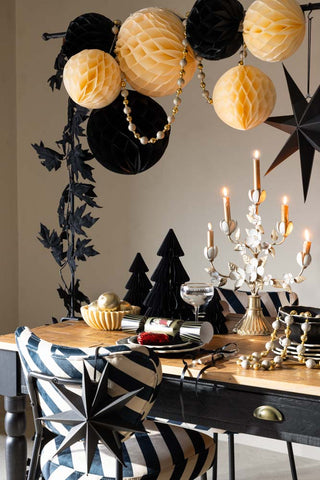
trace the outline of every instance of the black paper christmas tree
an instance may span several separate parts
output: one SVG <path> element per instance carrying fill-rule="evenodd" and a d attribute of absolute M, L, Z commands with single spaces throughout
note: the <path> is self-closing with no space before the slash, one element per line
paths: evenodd
<path fill-rule="evenodd" d="M 128 291 L 123 299 L 133 305 L 141 307 L 141 313 L 144 314 L 146 310 L 146 307 L 143 303 L 146 297 L 152 286 L 152 285 L 145 272 L 148 272 L 149 270 L 143 259 L 142 255 L 138 252 L 129 270 L 132 274 L 127 283 L 125 287 Z"/>
<path fill-rule="evenodd" d="M 180 285 L 190 280 L 189 277 L 179 258 L 185 255 L 173 230 L 174 229 L 170 229 L 156 255 L 163 257 L 155 270 L 151 278 L 155 283 L 146 298 L 144 304 L 147 308 L 146 313 L 150 316 L 158 316 L 166 318 L 181 318 L 185 320 L 193 320 L 192 307 L 184 302 L 180 295 Z"/>
<path fill-rule="evenodd" d="M 203 307 L 204 315 L 201 319 L 212 324 L 215 334 L 225 334 L 229 332 L 225 324 L 226 319 L 223 314 L 223 309 L 220 303 L 220 297 L 215 288 L 213 297 L 210 301 L 207 306 Z"/>

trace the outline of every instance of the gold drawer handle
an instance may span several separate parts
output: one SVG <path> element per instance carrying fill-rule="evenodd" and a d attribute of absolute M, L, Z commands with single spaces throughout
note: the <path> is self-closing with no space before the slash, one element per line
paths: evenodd
<path fill-rule="evenodd" d="M 264 405 L 256 408 L 253 413 L 253 416 L 259 419 L 269 421 L 277 422 L 281 422 L 283 419 L 281 412 L 274 407 L 266 405 Z"/>

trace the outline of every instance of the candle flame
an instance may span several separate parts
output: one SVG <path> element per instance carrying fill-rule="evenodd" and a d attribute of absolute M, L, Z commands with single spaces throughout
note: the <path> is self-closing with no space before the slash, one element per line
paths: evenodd
<path fill-rule="evenodd" d="M 283 204 L 286 205 L 288 204 L 288 197 L 286 196 L 284 196 L 282 202 L 283 200 Z"/>
<path fill-rule="evenodd" d="M 304 234 L 305 239 L 306 241 L 310 241 L 310 233 L 308 229 L 305 229 Z"/>
<path fill-rule="evenodd" d="M 260 159 L 260 152 L 259 150 L 255 150 L 253 154 L 253 157 L 256 159 Z"/>
<path fill-rule="evenodd" d="M 209 230 L 213 230 L 213 226 L 211 222 L 208 223 L 208 228 Z"/>
<path fill-rule="evenodd" d="M 225 187 L 223 187 L 222 192 L 223 196 L 226 197 L 228 196 L 228 189 Z"/>

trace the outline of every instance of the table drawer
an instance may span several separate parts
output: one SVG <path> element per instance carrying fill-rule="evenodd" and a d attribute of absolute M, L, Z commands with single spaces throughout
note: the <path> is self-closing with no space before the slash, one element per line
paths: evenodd
<path fill-rule="evenodd" d="M 185 380 L 182 391 L 176 378 L 165 378 L 161 387 L 163 390 L 152 411 L 152 415 L 219 428 L 238 433 L 245 433 L 307 444 L 320 446 L 320 402 L 317 398 L 293 394 L 282 394 L 276 391 L 257 389 L 251 389 L 229 384 L 217 385 L 203 382 L 199 383 L 198 396 L 195 392 L 194 382 Z M 254 412 L 260 406 L 272 407 L 280 413 L 282 418 L 280 421 L 263 420 L 255 417 Z"/>

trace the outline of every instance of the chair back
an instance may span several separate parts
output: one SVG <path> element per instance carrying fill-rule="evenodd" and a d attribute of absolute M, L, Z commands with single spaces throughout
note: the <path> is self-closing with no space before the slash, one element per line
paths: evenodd
<path fill-rule="evenodd" d="M 132 346 L 123 345 L 95 348 L 75 348 L 53 344 L 39 338 L 27 327 L 19 327 L 16 331 L 16 341 L 24 373 L 26 378 L 30 372 L 34 372 L 56 377 L 81 381 L 83 370 L 84 359 L 91 378 L 98 380 L 107 362 L 109 363 L 108 388 L 108 394 L 113 397 L 141 389 L 122 409 L 123 419 L 133 424 L 137 424 L 147 416 L 155 400 L 162 378 L 161 365 L 158 358 L 151 350 L 141 346 Z M 46 416 L 70 410 L 70 405 L 64 400 L 51 382 L 37 379 L 37 389 L 39 398 L 40 414 Z M 47 428 L 56 434 L 66 435 L 70 427 L 59 423 L 46 421 L 45 424 Z M 82 386 L 75 384 L 67 387 L 75 393 L 81 395 Z"/>
<path fill-rule="evenodd" d="M 274 291 L 270 292 L 263 292 L 260 294 L 263 313 L 265 316 L 276 317 L 279 307 L 291 305 L 298 305 L 298 297 L 296 293 L 292 292 L 291 293 L 283 291 Z M 223 288 L 216 288 L 220 298 L 220 302 L 223 309 L 223 314 L 226 315 L 230 313 L 245 314 L 248 303 L 248 297 L 251 292 L 239 291 Z"/>

